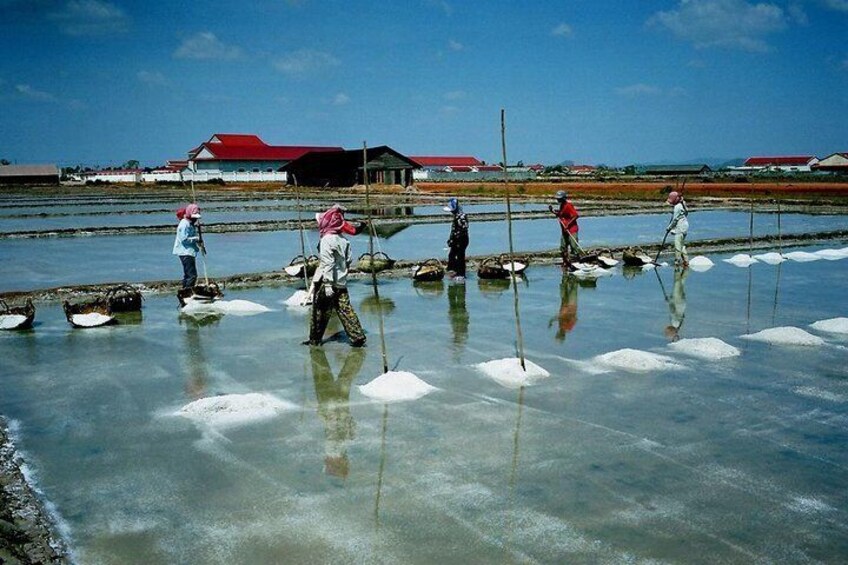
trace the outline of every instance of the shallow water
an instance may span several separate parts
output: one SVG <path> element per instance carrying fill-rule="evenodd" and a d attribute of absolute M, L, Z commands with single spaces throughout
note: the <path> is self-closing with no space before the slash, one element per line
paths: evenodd
<path fill-rule="evenodd" d="M 474 364 L 515 355 L 512 293 L 507 286 L 471 280 L 464 286 L 444 283 L 414 286 L 409 280 L 381 281 L 390 369 L 410 371 L 439 390 L 415 401 L 384 406 L 370 402 L 355 389 L 381 373 L 376 310 L 369 286 L 356 281 L 349 290 L 370 339 L 366 350 L 353 350 L 341 341 L 311 350 L 297 344 L 306 334 L 306 316 L 278 305 L 291 290 L 260 289 L 228 293 L 227 298 L 251 300 L 277 310 L 251 317 L 225 317 L 200 325 L 179 317 L 173 296 L 148 298 L 141 322 L 91 330 L 71 330 L 57 306 L 40 307 L 33 332 L 0 335 L 4 371 L 0 412 L 20 421 L 21 444 L 37 472 L 40 484 L 69 525 L 78 559 L 84 563 L 169 562 L 216 563 L 312 562 L 840 562 L 848 551 L 848 414 L 848 339 L 821 334 L 829 343 L 822 347 L 777 347 L 737 337 L 776 326 L 806 327 L 817 320 L 848 315 L 845 299 L 848 260 L 737 269 L 715 254 L 713 270 L 676 277 L 672 268 L 625 277 L 621 271 L 592 285 L 564 279 L 557 268 L 532 266 L 520 290 L 526 355 L 553 375 L 524 390 L 504 388 L 475 369 Z M 267 392 L 299 408 L 241 428 L 207 429 L 170 414 L 200 396 Z M 681 367 L 653 373 L 597 372 L 582 362 L 626 347 L 671 356 Z M 738 358 L 708 364 L 677 354 L 667 346 L 670 324 L 680 337 L 717 337 L 743 351 Z"/>

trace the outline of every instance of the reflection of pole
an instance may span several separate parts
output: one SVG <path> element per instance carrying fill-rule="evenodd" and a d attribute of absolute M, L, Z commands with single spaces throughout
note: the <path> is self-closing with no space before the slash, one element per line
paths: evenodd
<path fill-rule="evenodd" d="M 377 492 L 376 492 L 374 513 L 376 526 L 379 528 L 379 514 L 383 477 L 386 458 L 386 438 L 388 411 L 388 405 L 384 403 L 384 410 L 382 418 L 381 444 L 380 453 L 380 461 L 378 471 Z"/>
<path fill-rule="evenodd" d="M 782 255 L 782 242 L 781 219 L 781 206 L 780 199 L 777 199 L 777 219 L 778 241 L 778 245 L 779 251 Z"/>
<path fill-rule="evenodd" d="M 750 333 L 751 304 L 752 286 L 752 270 L 753 270 L 750 266 L 748 269 L 748 279 L 747 302 L 746 329 L 746 333 Z"/>
<path fill-rule="evenodd" d="M 363 178 L 365 186 L 367 220 L 369 225 L 369 253 L 372 258 L 371 272 L 373 288 L 378 307 L 378 313 L 379 327 L 383 368 L 383 373 L 388 373 L 388 368 L 387 351 L 385 339 L 383 316 L 377 282 L 376 271 L 373 264 L 374 246 L 374 241 L 375 233 L 372 218 L 370 203 L 370 194 L 367 161 L 367 143 L 363 141 Z"/>
<path fill-rule="evenodd" d="M 519 448 L 520 430 L 522 418 L 524 399 L 525 387 L 523 386 L 519 388 L 518 407 L 518 412 L 514 434 L 512 466 L 509 484 L 511 489 L 515 487 L 519 457 Z"/>
<path fill-rule="evenodd" d="M 781 270 L 782 263 L 778 263 L 776 273 L 776 279 L 775 292 L 773 304 L 772 324 L 774 325 L 775 321 L 777 308 L 778 306 L 779 286 Z"/>
<path fill-rule="evenodd" d="M 308 289 L 309 285 L 307 269 L 308 264 L 306 251 L 302 215 L 302 207 L 297 179 L 295 174 L 292 174 L 296 198 L 298 213 L 298 221 L 301 250 L 301 255 L 303 259 L 303 277 L 306 289 Z"/>
<path fill-rule="evenodd" d="M 520 321 L 519 294 L 515 270 L 511 208 L 510 194 L 508 178 L 506 149 L 505 132 L 505 111 L 501 108 L 501 130 L 502 152 L 504 172 L 504 180 L 507 216 L 509 249 L 509 256 L 511 279 L 514 292 L 514 309 L 515 313 L 517 345 L 521 368 L 526 371 L 524 352 L 523 338 Z"/>

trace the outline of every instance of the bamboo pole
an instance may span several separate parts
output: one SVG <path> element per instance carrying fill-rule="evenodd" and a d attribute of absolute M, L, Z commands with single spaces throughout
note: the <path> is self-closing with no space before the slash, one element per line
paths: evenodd
<path fill-rule="evenodd" d="M 369 229 L 369 253 L 373 260 L 375 231 L 373 224 L 370 203 L 370 185 L 368 175 L 367 160 L 367 144 L 364 140 L 363 145 L 363 178 L 365 186 L 366 206 L 366 212 Z M 378 307 L 378 314 L 383 370 L 383 374 L 388 373 L 388 360 L 385 336 L 382 306 L 380 299 L 377 282 L 376 269 L 373 268 L 373 261 L 371 271 L 373 288 Z"/>
<path fill-rule="evenodd" d="M 511 206 L 509 183 L 508 179 L 506 146 L 505 135 L 505 110 L 501 109 L 500 115 L 501 125 L 501 139 L 504 174 L 504 180 L 506 204 L 506 211 L 508 228 L 509 256 L 511 279 L 514 292 L 514 307 L 516 326 L 516 335 L 519 358 L 522 369 L 526 371 L 523 340 L 523 336 L 520 321 L 519 294 L 515 269 L 513 238 Z"/>
<path fill-rule="evenodd" d="M 294 186 L 298 212 L 298 221 L 300 241 L 301 251 L 301 255 L 303 259 L 303 276 L 305 287 L 305 289 L 309 290 L 309 283 L 307 269 L 308 264 L 305 245 L 305 240 L 302 215 L 302 206 L 300 198 L 300 193 L 296 177 L 293 173 L 292 177 L 294 182 Z"/>

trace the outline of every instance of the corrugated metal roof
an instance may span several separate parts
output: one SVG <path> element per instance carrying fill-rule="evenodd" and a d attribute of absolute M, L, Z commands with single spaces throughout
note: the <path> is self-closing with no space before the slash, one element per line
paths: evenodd
<path fill-rule="evenodd" d="M 483 165 L 483 162 L 472 156 L 410 156 L 409 158 L 422 166 L 430 167 L 447 166 L 453 167 L 456 166 L 474 166 Z"/>
<path fill-rule="evenodd" d="M 0 166 L 0 176 L 6 177 L 27 176 L 59 176 L 59 168 L 55 165 L 37 165 L 14 165 Z"/>
<path fill-rule="evenodd" d="M 816 156 L 808 155 L 799 156 L 768 156 L 750 157 L 744 162 L 744 166 L 807 166 Z"/>
<path fill-rule="evenodd" d="M 214 159 L 197 159 L 201 160 L 224 160 L 247 161 L 291 161 L 311 152 L 331 152 L 344 151 L 341 147 L 284 146 L 254 145 L 230 145 L 213 143 L 203 144 L 207 150 L 214 155 Z"/>

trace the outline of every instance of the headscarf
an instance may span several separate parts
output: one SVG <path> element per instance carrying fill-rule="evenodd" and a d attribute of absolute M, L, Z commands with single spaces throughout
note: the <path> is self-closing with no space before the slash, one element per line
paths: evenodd
<path fill-rule="evenodd" d="M 678 203 L 681 199 L 681 198 L 680 194 L 676 191 L 671 191 L 673 192 L 670 192 L 667 199 L 667 203 L 671 204 L 673 205 Z"/>
<path fill-rule="evenodd" d="M 184 217 L 191 219 L 197 219 L 201 217 L 200 212 L 199 206 L 193 202 L 185 207 Z"/>
<path fill-rule="evenodd" d="M 452 213 L 457 214 L 461 212 L 461 206 L 460 206 L 457 198 L 451 198 L 448 202 L 447 206 L 443 207 L 444 211 Z"/>
<path fill-rule="evenodd" d="M 185 216 L 186 208 L 185 206 L 179 208 L 176 212 L 176 216 L 178 220 L 182 220 Z"/>
<path fill-rule="evenodd" d="M 331 234 L 337 234 L 343 231 L 345 222 L 341 209 L 336 204 L 322 214 L 316 214 L 316 219 L 318 223 L 318 227 L 321 237 Z"/>

